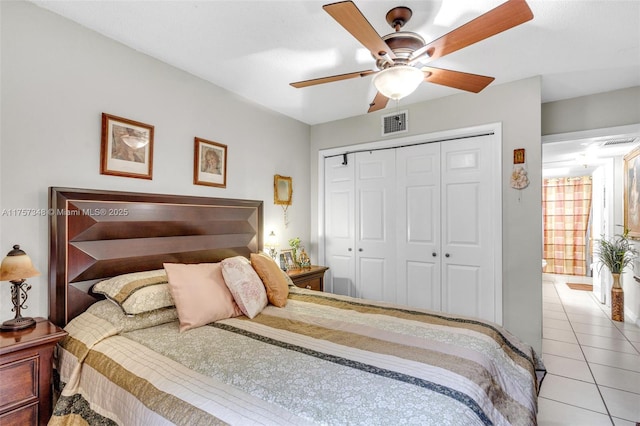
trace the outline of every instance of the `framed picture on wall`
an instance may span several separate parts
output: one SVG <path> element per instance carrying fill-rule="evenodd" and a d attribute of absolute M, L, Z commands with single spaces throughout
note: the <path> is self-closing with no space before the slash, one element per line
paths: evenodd
<path fill-rule="evenodd" d="M 624 158 L 624 228 L 629 230 L 629 237 L 635 239 L 640 239 L 640 146 L 629 153 Z"/>
<path fill-rule="evenodd" d="M 104 113 L 102 113 L 101 161 L 101 174 L 146 179 L 152 179 L 154 132 L 154 126 L 136 121 Z"/>
<path fill-rule="evenodd" d="M 292 178 L 279 175 L 274 175 L 274 204 L 279 205 L 285 205 L 287 206 L 292 204 Z"/>
<path fill-rule="evenodd" d="M 216 142 L 210 141 L 196 137 L 194 145 L 194 184 L 218 187 L 226 188 L 227 166 L 227 146 Z"/>

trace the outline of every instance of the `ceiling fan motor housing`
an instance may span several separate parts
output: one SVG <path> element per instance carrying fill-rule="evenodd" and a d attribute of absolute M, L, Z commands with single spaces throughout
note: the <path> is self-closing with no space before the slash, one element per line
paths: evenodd
<path fill-rule="evenodd" d="M 406 65 L 409 60 L 409 58 L 414 51 L 425 46 L 426 42 L 419 34 L 412 32 L 400 31 L 386 35 L 382 38 L 392 50 L 396 57 L 394 64 L 389 64 L 387 61 L 380 59 L 376 61 L 376 66 L 381 70 L 390 66 L 397 65 Z"/>

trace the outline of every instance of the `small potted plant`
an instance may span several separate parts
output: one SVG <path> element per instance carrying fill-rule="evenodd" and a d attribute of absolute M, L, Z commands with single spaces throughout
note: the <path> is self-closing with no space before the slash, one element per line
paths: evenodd
<path fill-rule="evenodd" d="M 293 260 L 297 267 L 299 265 L 298 252 L 299 248 L 300 250 L 301 242 L 299 237 L 296 237 L 288 240 L 289 244 L 292 250 L 292 254 Z"/>
<path fill-rule="evenodd" d="M 611 315 L 613 320 L 618 321 L 624 321 L 624 295 L 623 290 L 620 284 L 620 276 L 625 267 L 629 266 L 633 267 L 632 260 L 637 256 L 637 252 L 633 246 L 629 243 L 628 236 L 628 229 L 621 234 L 615 235 L 612 239 L 608 240 L 604 238 L 597 240 L 597 258 L 601 262 L 600 271 L 604 265 L 609 269 L 613 278 L 613 285 L 611 291 Z"/>

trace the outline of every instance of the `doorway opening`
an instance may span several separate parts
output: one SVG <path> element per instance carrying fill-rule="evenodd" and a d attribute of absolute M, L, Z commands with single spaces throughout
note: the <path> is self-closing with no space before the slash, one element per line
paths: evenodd
<path fill-rule="evenodd" d="M 582 179 L 586 176 L 591 178 L 591 201 L 589 211 L 589 218 L 584 236 L 584 249 L 584 265 L 576 268 L 569 272 L 556 270 L 556 264 L 549 268 L 549 261 L 544 259 L 549 256 L 549 248 L 543 247 L 543 265 L 542 272 L 550 279 L 560 279 L 582 283 L 591 283 L 594 296 L 602 303 L 608 303 L 608 293 L 611 287 L 610 274 L 601 272 L 593 257 L 593 246 L 597 239 L 608 238 L 623 231 L 623 163 L 622 158 L 640 144 L 640 122 L 639 124 L 544 136 L 542 139 L 543 181 L 553 178 Z M 543 225 L 544 243 L 548 242 L 550 237 L 548 227 Z M 579 253 L 583 249 L 576 249 Z M 584 274 L 578 275 L 582 270 Z"/>

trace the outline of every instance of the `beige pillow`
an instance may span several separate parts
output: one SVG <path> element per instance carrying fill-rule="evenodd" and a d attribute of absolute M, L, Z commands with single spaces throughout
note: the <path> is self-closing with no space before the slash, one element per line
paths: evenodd
<path fill-rule="evenodd" d="M 272 305 L 279 307 L 283 307 L 286 305 L 288 296 L 288 283 L 278 265 L 274 262 L 272 258 L 265 254 L 261 253 L 252 253 L 250 256 L 251 264 L 261 279 L 266 289 L 267 298 Z"/>
<path fill-rule="evenodd" d="M 177 311 L 175 307 L 162 308 L 135 315 L 126 315 L 119 307 L 107 300 L 101 300 L 91 305 L 86 311 L 112 324 L 122 332 L 127 332 L 156 326 L 174 321 L 178 319 Z"/>
<path fill-rule="evenodd" d="M 120 306 L 124 313 L 131 315 L 139 314 L 162 308 L 174 306 L 174 302 L 171 296 L 166 273 L 164 269 L 124 274 L 96 283 L 91 290 L 95 293 L 101 294 Z"/>
<path fill-rule="evenodd" d="M 177 309 L 181 332 L 193 328 L 208 324 L 218 320 L 243 315 L 223 280 L 221 264 L 217 263 L 189 264 L 177 264 L 165 263 L 164 265 L 169 281 L 169 287 Z"/>

